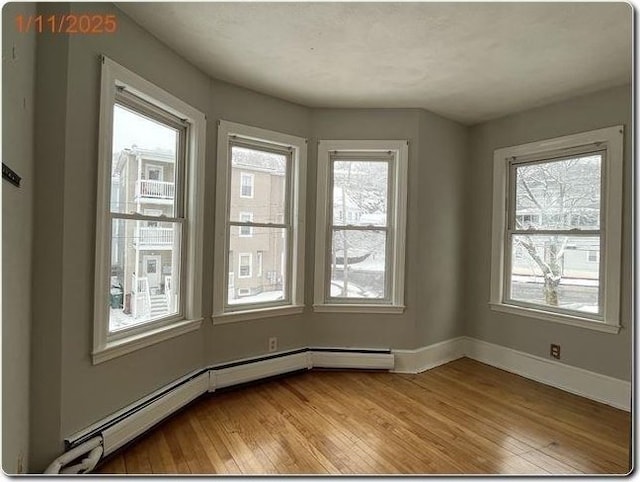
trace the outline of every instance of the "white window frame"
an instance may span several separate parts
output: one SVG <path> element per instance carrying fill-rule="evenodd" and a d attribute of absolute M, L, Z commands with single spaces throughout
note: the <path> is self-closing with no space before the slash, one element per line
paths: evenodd
<path fill-rule="evenodd" d="M 96 244 L 93 345 L 92 362 L 96 364 L 198 329 L 202 323 L 202 251 L 204 192 L 204 165 L 206 130 L 206 121 L 203 113 L 105 56 L 101 56 L 102 65 L 98 149 L 98 171 L 96 225 Z M 109 334 L 109 297 L 112 235 L 110 203 L 113 124 L 113 113 L 116 97 L 116 90 L 121 88 L 148 103 L 151 108 L 155 107 L 183 120 L 187 125 L 184 181 L 184 207 L 181 279 L 182 283 L 180 316 L 163 318 Z"/>
<path fill-rule="evenodd" d="M 624 126 L 620 125 L 601 129 L 499 149 L 494 151 L 491 290 L 489 304 L 493 310 L 611 333 L 618 333 L 620 326 L 620 290 L 622 223 L 623 151 Z M 604 223 L 600 228 L 602 232 L 602 244 L 600 253 L 601 271 L 600 283 L 603 308 L 602 321 L 588 316 L 582 316 L 577 312 L 570 314 L 547 310 L 542 306 L 533 308 L 521 306 L 507 302 L 505 298 L 505 269 L 508 249 L 506 237 L 510 182 L 510 166 L 513 161 L 527 159 L 549 159 L 584 152 L 590 150 L 595 151 L 604 151 L 603 159 L 601 207 Z"/>
<path fill-rule="evenodd" d="M 241 172 L 239 182 L 240 180 L 240 186 L 239 197 L 244 198 L 254 198 L 255 183 L 255 179 L 254 174 L 251 173 Z M 246 178 L 250 179 L 249 185 L 251 189 L 251 195 L 243 195 L 243 179 Z"/>
<path fill-rule="evenodd" d="M 240 225 L 239 228 L 238 237 L 249 238 L 253 236 L 253 226 L 249 225 L 248 226 Z M 239 212 L 239 218 L 240 222 L 244 222 L 251 223 L 253 222 L 253 212 Z M 246 227 L 249 229 L 248 234 L 243 234 L 241 230 Z M 243 220 L 243 217 L 248 217 L 248 220 Z"/>
<path fill-rule="evenodd" d="M 214 280 L 213 315 L 214 325 L 268 317 L 302 313 L 304 309 L 304 267 L 307 139 L 291 135 L 223 120 L 220 120 L 218 126 L 215 227 L 216 241 L 214 248 Z M 230 226 L 229 211 L 229 201 L 231 190 L 231 145 L 235 141 L 256 148 L 286 150 L 291 154 L 290 170 L 289 207 L 290 227 L 287 242 L 287 255 L 288 274 L 287 295 L 284 300 L 271 302 L 246 304 L 226 304 L 227 287 L 228 281 L 226 274 L 227 270 Z M 251 223 L 255 226 L 278 227 L 280 223 Z"/>
<path fill-rule="evenodd" d="M 320 312 L 400 313 L 405 310 L 404 299 L 405 258 L 408 160 L 408 140 L 320 140 L 318 146 L 316 237 L 313 311 Z M 334 151 L 349 153 L 349 152 L 373 156 L 390 153 L 393 157 L 389 174 L 390 180 L 389 199 L 387 216 L 388 240 L 387 258 L 389 291 L 388 299 L 379 301 L 356 299 L 352 302 L 343 299 L 338 304 L 330 298 L 329 284 L 330 270 L 328 264 L 330 257 L 328 251 L 330 247 L 332 201 L 333 199 L 331 176 L 331 155 Z M 358 159 L 366 160 L 366 156 Z"/>
<path fill-rule="evenodd" d="M 238 253 L 238 279 L 248 279 L 252 278 L 253 266 L 252 253 L 248 253 Z M 243 257 L 248 259 L 248 274 L 244 275 L 242 273 L 242 265 L 243 267 L 242 261 Z"/>

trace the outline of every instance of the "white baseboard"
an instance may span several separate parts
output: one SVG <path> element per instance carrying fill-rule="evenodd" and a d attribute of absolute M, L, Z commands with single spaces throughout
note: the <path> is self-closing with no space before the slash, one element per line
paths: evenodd
<path fill-rule="evenodd" d="M 455 338 L 413 350 L 392 350 L 395 357 L 395 367 L 393 371 L 397 373 L 409 373 L 416 374 L 449 362 L 464 356 L 467 340 L 465 336 Z"/>
<path fill-rule="evenodd" d="M 211 368 L 200 373 L 185 377 L 123 409 L 65 440 L 69 446 L 75 446 L 88 438 L 99 435 L 103 437 L 104 454 L 107 455 L 147 430 L 161 420 L 205 392 L 293 371 L 312 368 L 388 369 L 398 373 L 419 373 L 465 356 L 481 362 L 572 393 L 628 411 L 631 405 L 631 383 L 508 348 L 468 337 L 460 337 L 413 350 L 393 350 L 388 353 L 375 351 L 340 349 L 333 351 L 318 349 L 302 349 L 295 352 L 278 354 L 274 357 L 249 359 L 226 365 Z"/>
<path fill-rule="evenodd" d="M 323 351 L 310 349 L 312 367 L 317 368 L 374 369 L 385 369 L 389 370 L 394 368 L 394 355 L 390 353 L 360 352 L 338 351 Z"/>
<path fill-rule="evenodd" d="M 478 361 L 575 394 L 630 412 L 632 387 L 630 382 L 625 381 L 519 351 L 473 338 L 467 338 L 466 347 L 466 356 Z"/>

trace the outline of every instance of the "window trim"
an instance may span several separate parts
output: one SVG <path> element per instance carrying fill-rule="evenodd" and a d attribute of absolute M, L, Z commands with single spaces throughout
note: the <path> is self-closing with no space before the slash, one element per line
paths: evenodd
<path fill-rule="evenodd" d="M 405 310 L 404 299 L 405 258 L 407 195 L 408 163 L 408 140 L 319 140 L 318 148 L 316 235 L 314 290 L 314 312 L 390 313 L 401 313 Z M 367 301 L 360 297 L 351 302 L 347 299 L 336 302 L 335 298 L 330 298 L 327 263 L 330 243 L 332 206 L 330 202 L 333 198 L 331 172 L 331 155 L 333 151 L 364 153 L 374 158 L 376 153 L 393 153 L 393 161 L 389 162 L 389 200 L 387 214 L 387 229 L 392 246 L 387 246 L 387 262 L 390 267 L 388 295 L 386 299 Z"/>
<path fill-rule="evenodd" d="M 101 54 L 101 79 L 98 148 L 98 170 L 96 220 L 96 246 L 94 296 L 94 320 L 92 362 L 97 364 L 200 328 L 202 321 L 202 261 L 204 190 L 204 166 L 206 131 L 206 120 L 203 113 L 152 83 Z M 182 181 L 189 195 L 182 200 L 176 200 L 176 205 L 182 201 L 185 218 L 182 224 L 184 240 L 182 245 L 183 263 L 181 270 L 183 276 L 182 297 L 183 312 L 181 316 L 168 318 L 142 324 L 129 330 L 110 335 L 108 302 L 110 279 L 110 262 L 112 238 L 110 209 L 113 124 L 113 111 L 118 87 L 122 87 L 149 105 L 145 107 L 161 115 L 165 112 L 188 123 L 186 143 L 185 174 Z"/>
<path fill-rule="evenodd" d="M 490 308 L 494 310 L 616 334 L 620 328 L 620 286 L 621 264 L 624 125 L 619 125 L 600 129 L 498 149 L 494 151 L 491 272 Z M 508 261 L 506 235 L 508 226 L 511 165 L 514 159 L 520 160 L 548 159 L 582 153 L 586 151 L 604 151 L 602 173 L 601 219 L 605 222 L 600 225 L 602 249 L 600 255 L 602 304 L 603 302 L 602 320 L 575 312 L 567 313 L 545 309 L 544 305 L 524 306 L 505 301 L 506 265 Z"/>
<path fill-rule="evenodd" d="M 306 178 L 307 140 L 300 137 L 219 119 L 218 125 L 215 226 L 214 269 L 213 324 L 220 324 L 302 312 L 304 308 L 304 277 Z M 290 197 L 288 214 L 291 220 L 290 236 L 287 240 L 287 252 L 290 259 L 288 271 L 290 291 L 283 303 L 262 303 L 253 305 L 226 306 L 227 277 L 223 268 L 227 264 L 229 240 L 226 233 L 229 213 L 229 194 L 231 190 L 230 142 L 244 143 L 259 149 L 285 149 L 290 152 L 291 186 L 286 187 Z"/>

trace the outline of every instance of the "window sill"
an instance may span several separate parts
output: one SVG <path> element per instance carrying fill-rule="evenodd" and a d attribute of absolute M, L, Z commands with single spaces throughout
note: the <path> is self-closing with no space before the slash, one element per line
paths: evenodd
<path fill-rule="evenodd" d="M 124 338 L 113 341 L 107 342 L 105 346 L 99 348 L 93 351 L 92 356 L 92 360 L 94 365 L 132 352 L 187 333 L 201 328 L 203 318 L 191 320 L 185 320 Z"/>
<path fill-rule="evenodd" d="M 376 313 L 399 314 L 403 313 L 406 307 L 403 305 L 388 305 L 366 304 L 314 304 L 313 307 L 314 312 L 325 313 L 339 312 L 352 313 Z"/>
<path fill-rule="evenodd" d="M 243 321 L 272 317 L 303 313 L 304 309 L 304 305 L 287 305 L 267 308 L 239 311 L 216 314 L 213 317 L 213 324 L 218 325 Z"/>
<path fill-rule="evenodd" d="M 621 326 L 612 325 L 586 318 L 581 317 L 549 312 L 530 308 L 504 304 L 502 303 L 490 302 L 489 305 L 492 310 L 549 321 L 588 329 L 602 332 L 618 334 Z"/>

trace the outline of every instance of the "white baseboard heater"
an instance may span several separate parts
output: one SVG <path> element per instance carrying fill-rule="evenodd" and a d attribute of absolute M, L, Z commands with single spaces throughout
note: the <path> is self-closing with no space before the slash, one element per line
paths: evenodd
<path fill-rule="evenodd" d="M 314 368 L 394 369 L 394 356 L 390 349 L 359 349 L 318 347 L 301 349 L 226 363 L 196 371 L 145 397 L 83 430 L 65 439 L 66 452 L 49 466 L 64 473 L 60 460 L 81 446 L 95 448 L 94 439 L 101 438 L 102 457 L 107 456 L 142 434 L 173 413 L 206 392 L 212 392 L 217 389 L 249 382 L 287 373 Z M 82 470 L 87 472 L 94 468 L 99 460 L 95 460 L 90 468 L 83 466 Z"/>

